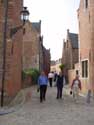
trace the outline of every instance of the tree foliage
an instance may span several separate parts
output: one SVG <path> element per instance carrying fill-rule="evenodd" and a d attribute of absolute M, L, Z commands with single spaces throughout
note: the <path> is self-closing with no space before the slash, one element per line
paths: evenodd
<path fill-rule="evenodd" d="M 59 68 L 62 70 L 60 71 L 64 70 L 65 66 L 66 65 L 63 64 L 59 65 Z"/>

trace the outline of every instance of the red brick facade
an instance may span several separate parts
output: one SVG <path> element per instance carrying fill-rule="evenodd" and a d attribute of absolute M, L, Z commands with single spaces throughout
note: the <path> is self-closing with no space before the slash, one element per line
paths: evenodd
<path fill-rule="evenodd" d="M 51 59 L 50 53 L 50 49 L 46 49 L 43 45 L 43 69 L 47 76 L 50 71 L 50 67 Z"/>
<path fill-rule="evenodd" d="M 93 88 L 94 91 L 94 0 L 83 0 L 83 1 L 81 0 L 80 3 L 80 5 L 78 11 L 79 28 L 79 33 L 80 45 L 80 49 L 79 54 L 80 52 L 80 59 L 79 57 L 80 61 L 79 63 L 80 67 L 80 72 L 81 80 L 83 84 L 83 91 L 85 91 L 85 92 L 89 89 Z M 84 62 L 87 61 L 87 63 L 85 67 L 86 68 L 83 68 Z M 84 71 L 85 69 L 85 73 Z"/>
<path fill-rule="evenodd" d="M 62 60 L 62 64 L 66 65 L 65 66 L 66 71 L 65 72 L 67 80 L 68 80 L 68 70 L 74 69 L 75 62 L 76 63 L 77 63 L 79 59 L 79 55 L 78 51 L 79 53 L 78 48 L 78 35 L 74 33 L 70 33 L 68 29 L 67 31 L 67 36 L 66 40 L 62 41 L 64 42 L 63 47 Z"/>
<path fill-rule="evenodd" d="M 23 0 L 9 0 L 8 5 L 8 23 L 7 28 L 8 26 L 7 31 L 7 40 L 6 57 L 6 71 L 4 87 L 6 92 L 7 92 L 7 94 L 12 96 L 14 95 L 20 90 L 21 86 L 21 78 L 22 62 L 22 32 L 21 30 L 16 33 L 11 40 L 10 35 L 10 29 L 17 26 L 21 25 L 20 14 L 21 9 L 22 11 L 23 4 Z M 0 2 L 0 37 L 1 35 L 0 40 L 0 44 L 2 45 L 2 40 L 3 30 L 2 28 L 3 24 L 4 10 L 3 6 L 4 7 L 3 3 Z M 0 59 L 2 63 L 2 52 L 0 52 L 1 53 L 0 55 Z M 1 68 L 0 70 L 1 76 L 2 74 L 2 67 L 0 67 Z M 3 77 L 0 77 L 0 85 L 2 84 L 1 82 L 1 78 Z M 2 48 L 2 46 L 0 47 Z"/>
<path fill-rule="evenodd" d="M 38 69 L 39 71 L 43 71 L 43 69 L 46 73 L 47 75 L 50 69 L 50 50 L 47 50 L 43 45 L 43 37 L 41 35 L 41 21 L 38 22 L 34 22 L 32 23 L 30 22 L 26 23 L 25 27 L 24 28 L 23 44 L 23 69 L 27 69 L 34 68 Z"/>
<path fill-rule="evenodd" d="M 27 69 L 34 68 L 39 69 L 39 53 L 40 49 L 39 47 L 40 43 L 40 39 L 39 39 L 41 32 L 41 22 L 31 23 L 32 22 L 27 22 L 24 28 L 23 43 L 23 69 Z"/>

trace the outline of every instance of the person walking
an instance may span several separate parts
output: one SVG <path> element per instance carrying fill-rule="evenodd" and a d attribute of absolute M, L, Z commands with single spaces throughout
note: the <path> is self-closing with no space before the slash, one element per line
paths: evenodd
<path fill-rule="evenodd" d="M 54 73 L 54 86 L 56 86 L 57 76 L 58 76 L 56 70 Z"/>
<path fill-rule="evenodd" d="M 43 70 L 41 73 L 41 74 L 38 79 L 38 85 L 40 89 L 40 102 L 41 102 L 45 101 L 46 97 L 47 86 L 48 84 L 48 79 Z"/>
<path fill-rule="evenodd" d="M 81 90 L 81 80 L 80 82 L 79 77 L 78 74 L 75 78 L 75 80 L 74 78 L 71 86 L 71 87 L 73 95 L 74 100 L 77 101 L 79 96 L 79 90 Z"/>
<path fill-rule="evenodd" d="M 62 72 L 60 72 L 57 78 L 57 85 L 56 83 L 57 89 L 57 97 L 55 98 L 59 99 L 60 98 L 61 99 L 62 98 L 62 94 L 64 83 L 63 85 L 64 81 L 64 74 L 63 76 Z"/>
<path fill-rule="evenodd" d="M 53 77 L 54 76 L 52 72 L 51 71 L 48 75 L 48 76 L 50 87 L 52 87 Z"/>

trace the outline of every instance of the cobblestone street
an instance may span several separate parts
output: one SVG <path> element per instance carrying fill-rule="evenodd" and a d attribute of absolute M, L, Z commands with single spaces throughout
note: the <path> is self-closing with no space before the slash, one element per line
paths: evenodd
<path fill-rule="evenodd" d="M 78 103 L 75 103 L 70 95 L 64 89 L 64 98 L 61 100 L 57 100 L 56 97 L 56 88 L 54 87 L 50 88 L 48 87 L 47 93 L 47 97 L 45 102 L 41 103 L 39 101 L 39 92 L 38 94 L 36 88 L 32 88 L 32 93 L 31 93 L 32 98 L 25 103 L 24 104 L 24 105 L 16 110 L 16 112 L 5 115 L 0 116 L 0 125 L 94 125 L 94 103 L 93 101 L 89 104 L 86 103 L 86 100 L 81 97 L 80 98 Z"/>

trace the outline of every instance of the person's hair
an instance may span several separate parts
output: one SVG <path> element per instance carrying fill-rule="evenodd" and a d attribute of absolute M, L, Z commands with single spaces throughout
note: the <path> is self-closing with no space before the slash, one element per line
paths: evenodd
<path fill-rule="evenodd" d="M 40 74 L 45 75 L 45 72 L 43 71 L 40 72 L 42 73 Z"/>

